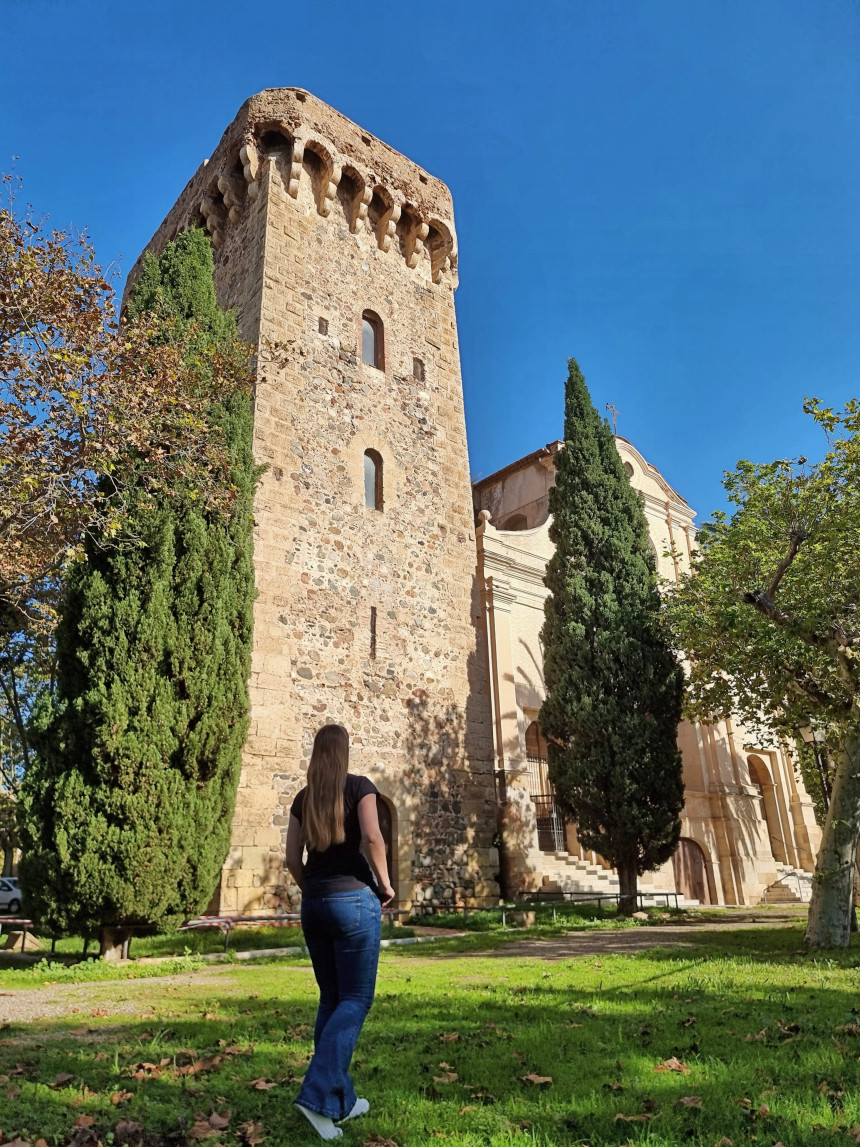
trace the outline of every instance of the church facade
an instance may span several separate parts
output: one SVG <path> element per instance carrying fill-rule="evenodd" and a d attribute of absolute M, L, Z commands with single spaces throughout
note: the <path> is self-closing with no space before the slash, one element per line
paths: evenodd
<path fill-rule="evenodd" d="M 351 771 L 367 773 L 377 785 L 395 886 L 402 904 L 484 902 L 499 898 L 499 875 L 510 891 L 569 886 L 575 860 L 584 865 L 578 883 L 602 887 L 613 878 L 598 859 L 580 856 L 571 826 L 549 839 L 542 810 L 549 796 L 529 781 L 530 755 L 541 767 L 536 715 L 542 680 L 536 639 L 547 528 L 531 502 L 513 507 L 527 474 L 549 482 L 552 468 L 534 455 L 471 489 L 454 303 L 458 257 L 451 196 L 444 184 L 304 90 L 270 89 L 247 100 L 209 159 L 200 166 L 148 246 L 157 253 L 184 228 L 202 226 L 212 237 L 219 302 L 235 310 L 243 336 L 259 348 L 253 448 L 266 469 L 255 502 L 255 564 L 258 593 L 251 681 L 251 728 L 244 755 L 230 850 L 215 903 L 221 912 L 273 909 L 295 902 L 283 861 L 289 806 L 303 782 L 315 730 L 325 722 L 343 723 L 351 734 Z M 816 840 L 808 802 L 794 778 L 786 748 L 760 750 L 760 789 L 741 765 L 736 731 L 690 731 L 709 745 L 700 754 L 702 776 L 691 766 L 687 839 L 710 851 L 704 879 L 714 902 L 754 902 L 762 884 L 721 837 L 737 815 L 762 858 L 761 833 L 780 834 L 782 864 L 807 872 Z M 529 631 L 531 668 L 516 668 L 503 648 L 504 599 L 513 625 Z M 702 867 L 694 853 L 655 877 L 655 887 L 701 887 Z M 780 824 L 761 819 L 776 804 Z M 507 589 L 497 563 L 509 563 Z"/>
<path fill-rule="evenodd" d="M 584 851 L 556 805 L 546 773 L 546 746 L 536 721 L 544 696 L 540 635 L 546 594 L 542 576 L 553 549 L 548 534 L 548 491 L 555 478 L 554 456 L 564 443 L 555 442 L 474 484 L 479 578 L 484 596 L 484 617 L 488 640 L 497 775 L 502 782 L 501 816 L 508 844 L 504 854 L 509 884 L 546 892 L 618 892 L 617 879 L 601 856 Z M 670 862 L 639 879 L 642 892 L 679 892 L 684 899 L 709 904 L 754 904 L 808 900 L 820 832 L 788 743 L 761 743 L 734 721 L 709 724 L 683 722 L 679 729 L 685 788 L 681 846 Z M 689 561 L 695 541 L 694 512 L 631 443 L 617 435 L 615 440 L 631 484 L 640 492 L 658 572 L 667 581 L 676 580 Z"/>

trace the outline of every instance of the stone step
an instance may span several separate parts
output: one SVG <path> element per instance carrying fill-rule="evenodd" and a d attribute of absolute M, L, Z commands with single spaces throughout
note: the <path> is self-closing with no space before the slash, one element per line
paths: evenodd
<path fill-rule="evenodd" d="M 762 904 L 800 904 L 804 902 L 792 882 L 781 880 L 767 887 L 762 895 Z"/>

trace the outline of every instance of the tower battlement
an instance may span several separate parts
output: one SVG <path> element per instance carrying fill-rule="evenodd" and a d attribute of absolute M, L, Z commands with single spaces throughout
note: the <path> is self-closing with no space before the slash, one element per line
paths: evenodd
<path fill-rule="evenodd" d="M 369 228 L 380 251 L 399 250 L 408 266 L 436 283 L 447 282 L 456 287 L 457 246 L 451 195 L 444 183 L 316 97 L 300 88 L 267 89 L 246 100 L 211 156 L 202 163 L 147 246 L 157 253 L 180 232 L 201 225 L 210 233 L 216 252 L 221 250 L 260 193 L 260 177 L 266 161 L 276 161 L 284 170 L 284 183 L 290 198 L 297 201 L 303 179 L 309 182 L 317 213 L 326 218 L 338 206 L 351 233 Z M 128 276 L 131 284 L 137 277 L 139 259 Z"/>

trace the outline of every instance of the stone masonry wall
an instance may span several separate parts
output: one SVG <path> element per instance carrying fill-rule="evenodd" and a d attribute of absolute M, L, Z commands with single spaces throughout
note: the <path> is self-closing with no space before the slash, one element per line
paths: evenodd
<path fill-rule="evenodd" d="M 220 901 L 221 910 L 251 911 L 295 902 L 282 862 L 291 801 L 303 783 L 315 731 L 328 720 L 343 723 L 351 733 L 351 771 L 369 774 L 388 802 L 394 828 L 393 872 L 402 903 L 497 896 L 492 748 L 484 656 L 479 647 L 474 535 L 454 302 L 457 254 L 451 200 L 444 185 L 310 95 L 295 89 L 277 89 L 248 100 L 211 159 L 197 172 L 151 245 L 156 250 L 185 225 L 205 224 L 216 248 L 216 284 L 222 303 L 236 307 L 244 334 L 261 345 L 255 408 L 255 454 L 267 467 L 255 504 L 255 561 L 258 592 L 251 684 L 251 723 Z M 361 362 L 361 321 L 365 309 L 380 317 L 385 342 L 382 370 Z M 383 509 L 364 506 L 364 451 L 377 451 L 383 463 Z M 371 656 L 371 606 L 376 610 L 376 650 Z"/>

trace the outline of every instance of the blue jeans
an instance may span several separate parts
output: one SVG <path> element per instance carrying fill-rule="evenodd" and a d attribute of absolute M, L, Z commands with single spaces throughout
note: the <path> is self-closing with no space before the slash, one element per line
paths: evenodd
<path fill-rule="evenodd" d="M 320 992 L 320 1001 L 314 1031 L 315 1050 L 296 1102 L 317 1113 L 335 1120 L 343 1119 L 355 1105 L 356 1095 L 348 1068 L 360 1033 L 374 996 L 381 932 L 381 912 L 379 899 L 369 888 L 302 898 L 301 923 Z"/>

